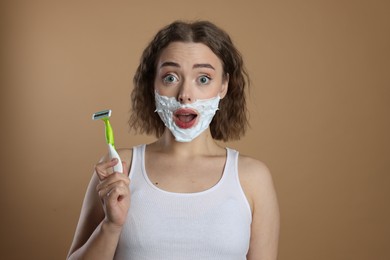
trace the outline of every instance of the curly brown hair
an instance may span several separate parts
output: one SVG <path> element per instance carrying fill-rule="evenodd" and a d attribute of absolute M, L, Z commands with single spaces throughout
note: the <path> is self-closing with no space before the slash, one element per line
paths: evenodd
<path fill-rule="evenodd" d="M 154 83 L 156 71 L 157 61 L 163 49 L 173 42 L 186 42 L 201 43 L 207 46 L 218 56 L 222 63 L 224 76 L 229 76 L 228 92 L 219 105 L 219 109 L 210 124 L 210 128 L 213 139 L 227 141 L 236 140 L 245 134 L 248 124 L 245 90 L 245 86 L 249 84 L 249 78 L 243 63 L 242 57 L 238 50 L 234 46 L 230 37 L 227 33 L 209 21 L 201 21 L 191 22 L 175 21 L 160 30 L 146 48 L 141 57 L 139 65 L 133 79 L 134 88 L 131 94 L 132 108 L 132 112 L 129 121 L 129 126 L 138 133 L 154 134 L 157 137 L 161 137 L 166 127 L 155 110 Z"/>

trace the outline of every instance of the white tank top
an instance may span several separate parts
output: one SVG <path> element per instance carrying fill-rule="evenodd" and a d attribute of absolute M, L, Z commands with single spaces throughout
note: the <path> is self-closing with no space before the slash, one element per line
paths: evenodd
<path fill-rule="evenodd" d="M 238 155 L 237 151 L 227 148 L 227 156 L 223 175 L 216 185 L 205 191 L 194 193 L 175 193 L 162 190 L 151 183 L 145 170 L 145 144 L 133 148 L 133 155 L 130 173 L 131 204 L 126 222 L 122 231 L 114 259 L 149 260 L 209 260 L 213 259 L 230 260 L 244 260 L 249 249 L 251 217 L 250 207 L 239 182 L 237 169 Z"/>

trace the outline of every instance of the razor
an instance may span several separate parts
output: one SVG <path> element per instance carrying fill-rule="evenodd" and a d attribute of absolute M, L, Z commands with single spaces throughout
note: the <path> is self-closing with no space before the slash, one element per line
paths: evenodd
<path fill-rule="evenodd" d="M 105 110 L 94 113 L 91 118 L 94 120 L 103 120 L 103 121 L 105 125 L 105 131 L 106 141 L 108 145 L 108 147 L 110 159 L 117 158 L 118 162 L 113 168 L 114 172 L 116 172 L 123 173 L 123 169 L 122 165 L 121 160 L 115 148 L 114 141 L 114 137 L 113 132 L 109 119 L 111 116 L 111 110 Z"/>

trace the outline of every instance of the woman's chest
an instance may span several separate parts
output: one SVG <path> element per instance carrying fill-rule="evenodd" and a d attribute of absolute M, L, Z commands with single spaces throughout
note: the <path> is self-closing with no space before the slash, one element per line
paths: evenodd
<path fill-rule="evenodd" d="M 171 192 L 184 193 L 193 193 L 207 190 L 214 186 L 219 182 L 223 175 L 225 167 L 225 158 L 215 159 L 205 159 L 201 160 L 199 159 L 180 161 L 162 161 L 162 160 L 151 162 L 145 164 L 145 171 L 147 176 L 151 183 L 163 190 Z"/>

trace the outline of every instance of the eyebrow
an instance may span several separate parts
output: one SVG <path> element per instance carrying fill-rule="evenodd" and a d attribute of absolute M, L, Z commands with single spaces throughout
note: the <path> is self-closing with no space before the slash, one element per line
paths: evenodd
<path fill-rule="evenodd" d="M 207 68 L 215 70 L 215 68 L 210 64 L 206 63 L 203 63 L 199 64 L 195 64 L 193 65 L 193 69 L 200 68 Z M 180 68 L 180 65 L 179 64 L 175 62 L 167 61 L 168 62 L 163 62 L 160 66 L 160 68 L 169 66 L 176 67 Z"/>
<path fill-rule="evenodd" d="M 176 67 L 180 67 L 181 66 L 177 63 L 168 61 L 167 62 L 163 62 L 160 66 L 160 68 L 168 66 Z"/>
<path fill-rule="evenodd" d="M 195 64 L 194 63 L 193 68 L 209 68 L 215 70 L 215 68 L 210 64 L 207 63 L 203 64 Z"/>

